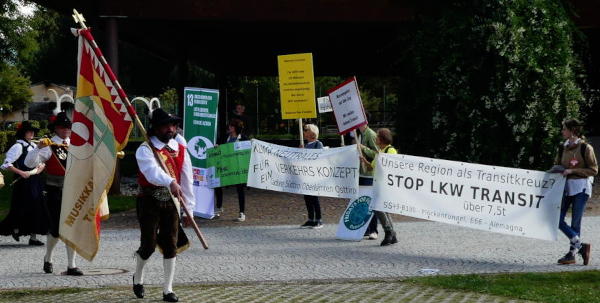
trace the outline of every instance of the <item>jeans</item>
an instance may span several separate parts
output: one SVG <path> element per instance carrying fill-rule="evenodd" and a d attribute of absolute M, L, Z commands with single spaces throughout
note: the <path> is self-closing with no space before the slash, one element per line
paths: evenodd
<path fill-rule="evenodd" d="M 564 196 L 562 201 L 559 224 L 559 229 L 570 239 L 576 236 L 580 236 L 582 218 L 589 195 L 583 192 L 573 196 Z M 571 227 L 565 221 L 565 217 L 572 204 L 572 214 Z"/>

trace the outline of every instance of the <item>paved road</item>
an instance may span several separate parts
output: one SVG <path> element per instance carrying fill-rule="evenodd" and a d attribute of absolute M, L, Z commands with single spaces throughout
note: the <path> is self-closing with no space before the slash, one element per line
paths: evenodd
<path fill-rule="evenodd" d="M 309 230 L 299 229 L 295 226 L 244 226 L 204 228 L 204 232 L 209 241 L 210 249 L 204 251 L 193 236 L 193 247 L 179 256 L 175 283 L 229 283 L 255 281 L 297 281 L 355 279 L 392 278 L 421 275 L 420 269 L 439 269 L 440 274 L 509 272 L 540 272 L 595 269 L 600 269 L 600 254 L 593 255 L 591 266 L 555 266 L 556 259 L 565 253 L 568 246 L 565 238 L 561 238 L 561 242 L 551 242 L 478 231 L 432 222 L 404 222 L 395 224 L 400 243 L 387 247 L 378 247 L 379 241 L 346 242 L 334 239 L 336 225 L 329 224 L 319 230 Z M 131 273 L 72 277 L 42 273 L 42 259 L 45 251 L 44 247 L 31 247 L 16 243 L 9 237 L 0 237 L 0 289 L 64 287 L 92 287 L 127 285 L 131 284 Z M 101 250 L 92 264 L 80 258 L 78 264 L 85 272 L 100 268 L 115 268 L 130 271 L 134 269 L 133 251 L 137 248 L 139 232 L 133 229 L 105 230 L 102 235 Z M 147 266 L 146 284 L 160 284 L 162 280 L 162 262 L 159 253 L 155 253 Z M 588 242 L 600 244 L 600 217 L 585 217 L 583 235 Z M 62 271 L 66 269 L 64 246 L 60 244 L 56 252 L 55 271 Z"/>

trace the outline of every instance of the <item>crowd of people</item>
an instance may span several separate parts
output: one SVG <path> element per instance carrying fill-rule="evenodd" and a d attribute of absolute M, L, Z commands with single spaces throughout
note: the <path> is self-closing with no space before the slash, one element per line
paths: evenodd
<path fill-rule="evenodd" d="M 133 275 L 133 292 L 139 298 L 144 298 L 144 271 L 147 261 L 158 245 L 163 255 L 164 278 L 163 301 L 177 302 L 178 298 L 172 288 L 177 254 L 187 248 L 188 240 L 180 224 L 189 224 L 192 219 L 180 214 L 179 202 L 172 199 L 172 195 L 184 197 L 193 210 L 195 198 L 192 187 L 193 179 L 190 157 L 186 150 L 185 140 L 176 134 L 182 120 L 158 108 L 152 112 L 150 122 L 149 141 L 140 145 L 135 154 L 139 169 L 138 178 L 140 189 L 136 205 L 140 231 L 140 244 L 136 252 L 136 269 Z M 29 245 L 40 246 L 45 244 L 36 236 L 46 235 L 46 251 L 42 268 L 45 273 L 53 273 L 53 252 L 59 241 L 59 224 L 63 186 L 71 129 L 71 122 L 65 113 L 59 113 L 48 126 L 55 136 L 34 142 L 33 138 L 39 130 L 29 121 L 22 122 L 16 132 L 16 142 L 8 151 L 1 169 L 13 172 L 15 176 L 10 212 L 0 224 L 0 234 L 13 237 L 18 242 L 22 236 L 29 236 Z M 565 140 L 559 149 L 555 168 L 567 178 L 560 214 L 559 228 L 569 239 L 569 249 L 566 255 L 558 260 L 558 264 L 575 264 L 577 254 L 582 257 L 584 265 L 590 264 L 591 244 L 583 241 L 581 230 L 582 219 L 586 204 L 592 192 L 592 177 L 598 173 L 598 167 L 593 147 L 586 142 L 582 134 L 582 123 L 572 119 L 563 123 L 562 135 Z M 366 124 L 360 126 L 354 141 L 360 149 L 360 186 L 372 186 L 378 153 L 398 154 L 398 150 L 392 146 L 393 136 L 390 129 L 382 128 L 375 131 Z M 365 233 L 367 239 L 378 239 L 378 224 L 380 223 L 385 233 L 380 246 L 394 245 L 398 241 L 390 214 L 376 210 L 374 215 Z M 243 108 L 236 107 L 236 112 L 227 123 L 226 132 L 217 139 L 221 144 L 247 140 L 247 120 L 243 114 Z M 300 228 L 317 229 L 323 227 L 320 201 L 318 196 L 304 195 L 308 220 Z M 299 147 L 310 149 L 323 149 L 324 145 L 319 139 L 319 128 L 312 123 L 303 126 L 303 136 L 306 141 Z M 79 276 L 84 273 L 75 265 L 75 251 L 67 244 L 67 275 Z M 239 205 L 239 222 L 245 221 L 245 196 L 246 184 L 232 185 L 236 188 Z M 216 215 L 223 213 L 223 188 L 216 188 Z M 167 169 L 162 169 L 153 153 L 160 154 Z M 572 208 L 570 226 L 565 220 L 567 213 Z"/>

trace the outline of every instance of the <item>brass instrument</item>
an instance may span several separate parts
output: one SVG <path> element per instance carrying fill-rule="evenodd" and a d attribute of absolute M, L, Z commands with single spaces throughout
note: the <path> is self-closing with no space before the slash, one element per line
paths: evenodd
<path fill-rule="evenodd" d="M 45 145 L 48 146 L 69 147 L 68 146 L 67 144 L 61 144 L 53 142 L 50 138 L 46 137 L 42 137 L 42 138 L 35 139 L 35 138 L 30 141 L 33 143 L 39 144 L 40 142 L 44 142 Z"/>

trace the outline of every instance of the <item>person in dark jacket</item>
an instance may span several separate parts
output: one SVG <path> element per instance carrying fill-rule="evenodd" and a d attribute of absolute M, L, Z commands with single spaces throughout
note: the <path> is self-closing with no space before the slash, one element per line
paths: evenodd
<path fill-rule="evenodd" d="M 247 141 L 248 139 L 243 133 L 243 122 L 235 118 L 231 119 L 227 127 L 227 138 L 221 143 L 231 143 L 239 141 Z M 239 209 L 239 215 L 237 221 L 241 222 L 245 221 L 246 217 L 245 212 L 245 191 L 246 183 L 238 184 L 235 185 L 238 197 Z M 216 214 L 218 218 L 223 212 L 223 189 L 224 188 L 220 187 L 215 188 L 216 206 Z"/>
<path fill-rule="evenodd" d="M 46 164 L 42 163 L 32 168 L 25 166 L 25 159 L 28 153 L 33 150 L 36 146 L 32 141 L 34 134 L 40 130 L 33 126 L 30 121 L 24 121 L 18 127 L 16 133 L 16 142 L 8 151 L 4 162 L 0 168 L 13 172 L 15 177 L 9 214 L 0 224 L 0 234 L 6 236 L 11 235 L 17 242 L 21 236 L 30 235 L 28 245 L 41 246 L 45 244 L 37 239 L 37 235 L 44 235 L 48 233 L 48 218 L 47 211 L 44 206 L 42 193 L 43 191 L 43 182 L 39 174 L 44 170 Z"/>

